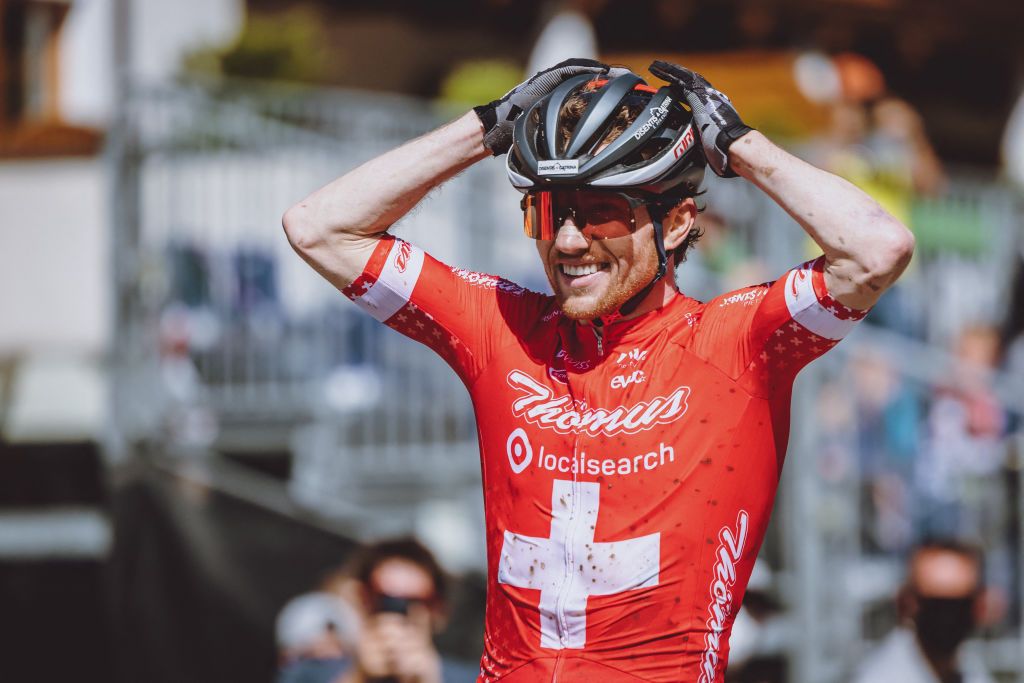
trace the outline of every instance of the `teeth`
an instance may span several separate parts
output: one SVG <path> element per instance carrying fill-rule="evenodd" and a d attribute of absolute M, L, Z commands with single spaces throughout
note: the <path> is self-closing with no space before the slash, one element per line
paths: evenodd
<path fill-rule="evenodd" d="M 575 277 L 592 274 L 598 272 L 601 268 L 600 264 L 573 265 L 563 264 L 562 267 L 563 271 L 566 275 Z"/>

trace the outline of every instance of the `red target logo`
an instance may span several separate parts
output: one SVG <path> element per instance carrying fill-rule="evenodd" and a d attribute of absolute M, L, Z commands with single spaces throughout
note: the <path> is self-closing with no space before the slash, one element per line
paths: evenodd
<path fill-rule="evenodd" d="M 506 446 L 507 452 L 510 465 L 513 471 L 517 474 L 521 473 L 532 461 L 533 453 L 532 448 L 524 428 L 517 428 L 509 435 Z"/>

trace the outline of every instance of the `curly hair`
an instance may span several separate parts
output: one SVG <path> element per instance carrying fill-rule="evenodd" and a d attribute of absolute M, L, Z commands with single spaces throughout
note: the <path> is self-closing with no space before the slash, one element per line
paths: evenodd
<path fill-rule="evenodd" d="M 365 586 L 371 585 L 371 579 L 376 569 L 389 560 L 396 559 L 403 560 L 417 566 L 429 576 L 434 590 L 434 596 L 431 602 L 438 606 L 442 606 L 446 603 L 448 584 L 447 576 L 429 549 L 413 537 L 402 537 L 380 541 L 356 550 L 346 563 L 344 572 Z"/>

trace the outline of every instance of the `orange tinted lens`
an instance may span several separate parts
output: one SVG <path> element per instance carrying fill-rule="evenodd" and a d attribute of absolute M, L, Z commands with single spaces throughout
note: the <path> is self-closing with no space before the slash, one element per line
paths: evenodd
<path fill-rule="evenodd" d="M 590 239 L 607 239 L 628 236 L 634 229 L 633 209 L 628 199 L 621 194 L 596 191 L 561 190 L 557 191 L 539 191 L 526 194 L 521 204 L 524 212 L 524 233 L 529 237 L 540 240 L 553 240 L 564 221 L 570 217 L 578 228 Z"/>
<path fill-rule="evenodd" d="M 527 194 L 524 199 L 522 204 L 524 212 L 524 232 L 529 237 L 540 240 L 549 240 L 554 239 L 555 232 L 553 223 L 551 193 L 546 191 Z"/>
<path fill-rule="evenodd" d="M 633 210 L 625 196 L 613 193 L 589 192 L 578 192 L 576 197 L 577 211 L 584 233 L 594 239 L 606 239 L 630 235 L 633 229 Z"/>

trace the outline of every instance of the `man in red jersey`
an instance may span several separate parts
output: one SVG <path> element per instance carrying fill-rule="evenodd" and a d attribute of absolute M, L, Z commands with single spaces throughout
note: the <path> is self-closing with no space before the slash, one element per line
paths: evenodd
<path fill-rule="evenodd" d="M 729 633 L 766 528 L 787 443 L 792 382 L 799 369 L 837 343 L 902 272 L 914 247 L 908 230 L 853 185 L 792 157 L 743 124 L 729 100 L 695 72 L 659 61 L 650 70 L 669 85 L 654 89 L 633 73 L 586 60 L 570 60 L 530 78 L 505 96 L 353 170 L 292 207 L 283 218 L 290 243 L 313 267 L 375 318 L 436 350 L 462 378 L 473 400 L 479 427 L 486 513 L 489 586 L 481 681 L 722 681 Z M 446 266 L 386 232 L 434 187 L 476 162 L 507 152 L 508 178 L 523 193 L 524 229 L 535 242 L 555 295 L 538 295 L 497 277 Z M 776 281 L 731 292 L 702 304 L 675 287 L 674 270 L 694 239 L 695 201 L 706 163 L 720 176 L 739 175 L 763 190 L 792 215 L 823 250 L 824 256 L 791 269 Z"/>

